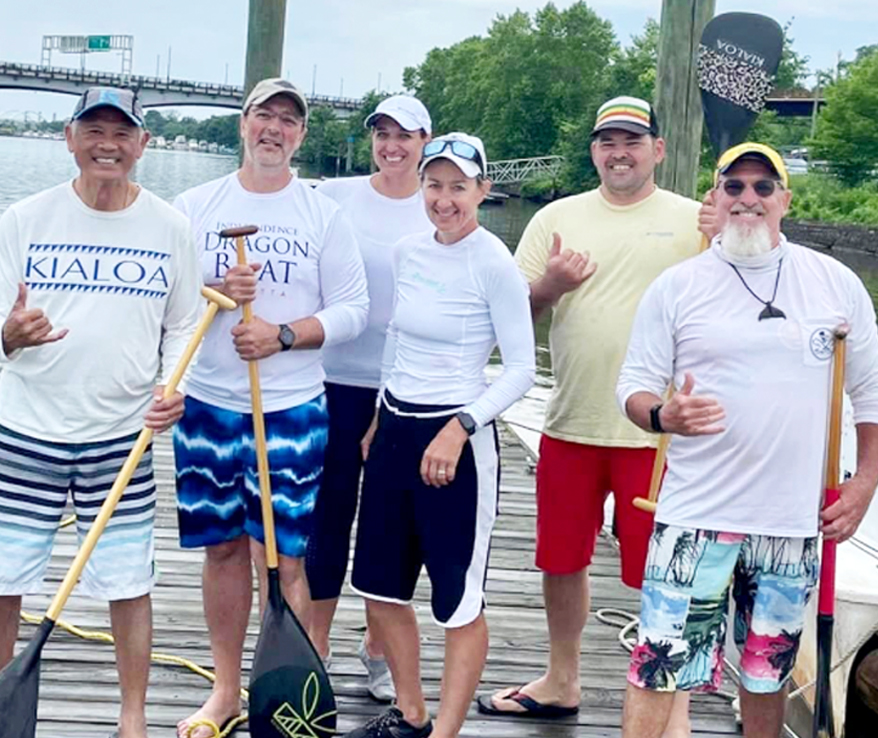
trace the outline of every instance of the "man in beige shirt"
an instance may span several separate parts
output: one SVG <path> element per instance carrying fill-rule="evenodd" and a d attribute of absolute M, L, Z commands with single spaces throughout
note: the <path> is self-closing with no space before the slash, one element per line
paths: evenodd
<path fill-rule="evenodd" d="M 640 588 L 653 517 L 633 507 L 633 497 L 646 496 L 655 455 L 656 437 L 639 429 L 619 412 L 614 395 L 636 308 L 647 286 L 666 268 L 698 252 L 700 240 L 697 231 L 698 203 L 656 187 L 653 170 L 665 155 L 653 108 L 644 100 L 620 96 L 600 107 L 592 134 L 591 155 L 602 182 L 598 189 L 563 199 L 545 207 L 530 222 L 516 252 L 516 261 L 530 284 L 533 318 L 551 308 L 550 348 L 556 383 L 548 408 L 537 470 L 537 520 L 536 565 L 544 572 L 544 593 L 550 637 L 550 657 L 546 674 L 522 687 L 505 689 L 479 699 L 480 712 L 550 717 L 576 714 L 580 701 L 580 642 L 589 609 L 588 569 L 603 520 L 604 501 L 612 489 L 615 497 L 615 527 L 621 546 L 623 583 Z M 668 735 L 688 735 L 687 701 L 684 694 L 679 710 L 679 722 L 670 725 Z"/>

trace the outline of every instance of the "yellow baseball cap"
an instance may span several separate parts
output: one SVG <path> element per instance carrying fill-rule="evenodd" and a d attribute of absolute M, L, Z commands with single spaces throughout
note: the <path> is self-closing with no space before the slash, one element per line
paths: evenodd
<path fill-rule="evenodd" d="M 761 161 L 774 170 L 785 188 L 789 189 L 789 175 L 781 155 L 771 147 L 764 144 L 752 142 L 746 142 L 727 149 L 719 158 L 714 177 L 714 185 L 718 184 L 719 176 L 725 173 L 737 162 L 742 159 L 751 158 Z"/>

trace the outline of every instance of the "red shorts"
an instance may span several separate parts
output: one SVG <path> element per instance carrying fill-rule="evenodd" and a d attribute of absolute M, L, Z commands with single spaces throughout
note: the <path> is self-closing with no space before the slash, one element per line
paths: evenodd
<path fill-rule="evenodd" d="M 656 451 L 651 448 L 602 447 L 565 441 L 542 435 L 536 477 L 537 521 L 536 550 L 536 567 L 549 574 L 561 575 L 574 573 L 590 566 L 597 536 L 603 524 L 604 503 L 611 490 L 615 497 L 615 533 L 620 542 L 623 583 L 639 589 L 642 581 L 649 541 L 653 528 L 653 515 L 635 508 L 632 503 L 634 497 L 647 497 Z"/>

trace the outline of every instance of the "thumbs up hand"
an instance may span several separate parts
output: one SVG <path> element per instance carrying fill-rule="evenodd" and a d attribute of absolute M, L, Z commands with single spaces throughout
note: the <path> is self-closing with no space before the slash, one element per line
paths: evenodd
<path fill-rule="evenodd" d="M 52 334 L 52 325 L 41 309 L 28 309 L 26 305 L 27 297 L 27 288 L 25 284 L 19 283 L 17 297 L 7 318 L 2 328 L 3 352 L 8 356 L 14 351 L 24 348 L 43 345 L 63 339 L 68 333 L 67 328 Z"/>
<path fill-rule="evenodd" d="M 590 261 L 590 256 L 588 252 L 581 253 L 570 250 L 562 250 L 562 241 L 559 233 L 553 233 L 553 241 L 549 254 L 544 279 L 552 294 L 553 301 L 557 301 L 563 295 L 576 289 L 590 277 L 597 269 L 597 264 Z"/>
<path fill-rule="evenodd" d="M 693 395 L 695 381 L 692 375 L 686 372 L 683 385 L 660 410 L 658 417 L 665 432 L 688 436 L 717 434 L 726 430 L 720 423 L 725 417 L 725 412 L 716 400 L 707 396 Z"/>

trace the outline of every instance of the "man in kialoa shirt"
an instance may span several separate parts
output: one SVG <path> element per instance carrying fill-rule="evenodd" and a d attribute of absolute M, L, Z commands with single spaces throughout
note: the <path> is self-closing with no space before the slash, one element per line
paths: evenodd
<path fill-rule="evenodd" d="M 729 589 L 736 600 L 735 637 L 742 654 L 740 695 L 745 736 L 777 738 L 783 729 L 786 681 L 795 662 L 806 604 L 818 574 L 817 533 L 843 540 L 853 534 L 867 509 L 878 481 L 878 335 L 872 301 L 858 276 L 834 259 L 786 241 L 779 229 L 792 197 L 782 157 L 765 145 L 746 143 L 728 150 L 719 160 L 714 198 L 720 235 L 705 254 L 666 270 L 647 291 L 639 307 L 617 389 L 618 404 L 633 422 L 645 430 L 673 433 L 644 579 L 640 628 L 628 675 L 623 731 L 625 738 L 656 738 L 661 735 L 675 691 L 716 691 L 721 683 Z M 857 432 L 858 466 L 855 476 L 840 486 L 840 500 L 820 514 L 834 328 L 847 323 L 846 389 L 851 398 Z M 661 396 L 672 379 L 680 390 L 664 405 Z"/>
<path fill-rule="evenodd" d="M 533 317 L 552 309 L 550 344 L 556 383 L 548 408 L 537 470 L 537 517 L 536 564 L 543 572 L 544 594 L 549 627 L 550 651 L 547 673 L 530 683 L 479 697 L 480 712 L 527 717 L 560 717 L 578 712 L 580 700 L 580 642 L 589 609 L 588 569 L 603 520 L 604 501 L 611 490 L 615 497 L 616 531 L 620 541 L 623 583 L 639 589 L 653 517 L 633 507 L 633 498 L 647 494 L 655 453 L 655 438 L 637 428 L 619 413 L 613 393 L 638 302 L 646 288 L 664 269 L 698 252 L 700 238 L 697 229 L 698 203 L 655 186 L 654 170 L 664 157 L 664 141 L 660 138 L 656 117 L 648 101 L 621 96 L 600 107 L 592 135 L 591 154 L 601 180 L 600 188 L 554 202 L 538 212 L 527 227 L 516 252 L 516 260 L 530 285 Z M 688 735 L 687 701 L 681 698 L 669 736 Z"/>
<path fill-rule="evenodd" d="M 0 219 L 0 322 L 2 329 L 0 388 L 0 668 L 11 658 L 17 632 L 22 595 L 39 590 L 68 494 L 72 495 L 80 538 L 87 533 L 144 423 L 157 432 L 168 428 L 183 412 L 182 393 L 165 400 L 157 398 L 194 331 L 201 305 L 201 282 L 187 220 L 159 198 L 128 179 L 147 142 L 141 106 L 133 92 L 114 88 L 90 88 L 79 100 L 65 134 L 80 173 L 75 179 L 13 204 Z M 97 599 L 108 600 L 117 656 L 122 701 L 117 733 L 120 738 L 146 738 L 145 701 L 149 670 L 152 628 L 150 592 L 154 583 L 154 522 L 156 497 L 151 454 L 148 450 L 85 568 L 79 588 Z"/>
<path fill-rule="evenodd" d="M 327 434 L 327 415 L 320 348 L 354 339 L 367 324 L 368 298 L 365 272 L 352 228 L 336 203 L 295 178 L 289 165 L 307 133 L 308 104 L 299 89 L 281 78 L 258 82 L 244 104 L 240 126 L 245 158 L 239 171 L 184 192 L 174 204 L 190 218 L 198 246 L 205 283 L 218 287 L 239 304 L 253 302 L 254 320 L 245 326 L 238 311 L 217 316 L 206 337 L 189 383 L 186 411 L 174 436 L 181 546 L 207 548 L 203 576 L 204 607 L 217 676 L 210 699 L 193 715 L 179 722 L 178 735 L 185 736 L 194 721 L 207 721 L 194 727 L 193 738 L 214 735 L 209 723 L 221 726 L 240 712 L 241 659 L 252 596 L 251 556 L 256 565 L 264 603 L 266 574 L 248 379 L 247 361 L 258 359 L 267 434 L 282 591 L 299 617 L 307 625 L 308 594 L 304 581 L 304 562 L 311 517 L 321 482 Z M 224 228 L 253 224 L 260 231 L 247 239 L 248 265 L 236 265 L 235 244 L 217 236 Z"/>

